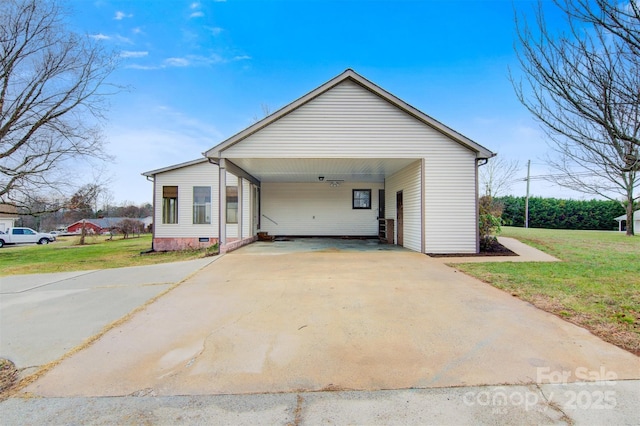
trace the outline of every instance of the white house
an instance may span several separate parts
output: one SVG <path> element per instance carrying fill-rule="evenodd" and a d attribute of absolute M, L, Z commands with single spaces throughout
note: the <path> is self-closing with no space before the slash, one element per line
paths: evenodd
<path fill-rule="evenodd" d="M 636 210 L 633 215 L 633 228 L 634 232 L 640 232 L 640 210 Z M 614 220 L 618 221 L 619 227 L 619 231 L 626 231 L 627 227 L 627 219 L 626 214 L 615 218 Z"/>
<path fill-rule="evenodd" d="M 164 250 L 207 246 L 219 242 L 223 252 L 255 240 L 258 231 L 281 236 L 346 236 L 377 237 L 381 232 L 393 243 L 424 253 L 474 253 L 478 251 L 478 167 L 496 154 L 421 112 L 349 69 L 319 87 L 204 153 L 204 158 L 144 173 L 154 184 L 154 250 Z"/>
<path fill-rule="evenodd" d="M 18 219 L 17 208 L 14 206 L 6 204 L 0 204 L 0 232 L 6 232 L 6 230 L 15 226 L 15 221 Z"/>

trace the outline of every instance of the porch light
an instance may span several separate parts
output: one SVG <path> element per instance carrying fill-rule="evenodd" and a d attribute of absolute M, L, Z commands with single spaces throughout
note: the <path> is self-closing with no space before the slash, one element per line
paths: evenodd
<path fill-rule="evenodd" d="M 324 181 L 324 176 L 319 176 L 318 179 L 320 182 Z"/>

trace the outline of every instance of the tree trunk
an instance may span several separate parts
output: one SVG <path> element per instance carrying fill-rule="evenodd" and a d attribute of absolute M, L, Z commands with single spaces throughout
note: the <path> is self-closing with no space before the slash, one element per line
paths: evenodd
<path fill-rule="evenodd" d="M 634 206 L 633 199 L 627 201 L 627 205 L 625 206 L 626 210 L 626 224 L 627 222 L 626 231 L 626 236 L 633 236 L 634 234 Z"/>
<path fill-rule="evenodd" d="M 82 222 L 81 234 L 80 239 L 80 245 L 84 245 L 85 244 L 86 228 L 86 223 L 84 219 Z"/>

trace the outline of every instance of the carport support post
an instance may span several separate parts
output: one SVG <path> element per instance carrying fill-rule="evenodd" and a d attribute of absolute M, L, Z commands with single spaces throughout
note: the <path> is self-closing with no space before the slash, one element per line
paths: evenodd
<path fill-rule="evenodd" d="M 226 244 L 226 163 L 225 159 L 220 159 L 219 164 L 219 233 L 219 250 L 222 251 L 222 247 Z"/>

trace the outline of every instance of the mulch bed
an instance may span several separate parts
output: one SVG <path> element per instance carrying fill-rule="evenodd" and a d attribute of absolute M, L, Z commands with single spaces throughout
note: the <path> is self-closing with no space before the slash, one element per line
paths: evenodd
<path fill-rule="evenodd" d="M 483 250 L 476 254 L 462 253 L 439 254 L 431 253 L 426 253 L 431 257 L 481 257 L 504 256 L 519 256 L 518 254 L 512 251 L 495 240 L 489 247 Z"/>

